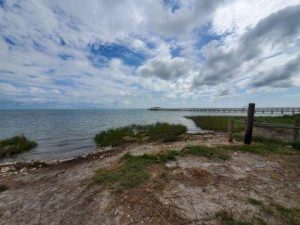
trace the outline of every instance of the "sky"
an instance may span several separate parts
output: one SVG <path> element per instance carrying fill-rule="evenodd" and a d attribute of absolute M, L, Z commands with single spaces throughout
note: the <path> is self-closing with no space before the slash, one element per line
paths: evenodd
<path fill-rule="evenodd" d="M 15 108 L 146 108 L 155 106 L 166 107 L 244 107 L 250 102 L 255 102 L 257 106 L 300 106 L 300 0 L 87 0 L 0 0 L 0 109 Z"/>

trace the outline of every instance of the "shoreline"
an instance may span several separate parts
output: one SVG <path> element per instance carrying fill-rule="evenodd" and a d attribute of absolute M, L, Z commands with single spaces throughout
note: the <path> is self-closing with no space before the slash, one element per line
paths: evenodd
<path fill-rule="evenodd" d="M 297 221 L 297 217 L 283 217 L 277 209 L 280 207 L 292 212 L 296 212 L 300 206 L 297 200 L 297 190 L 300 186 L 299 173 L 299 154 L 279 153 L 270 151 L 267 155 L 245 151 L 241 142 L 228 143 L 226 132 L 214 132 L 213 134 L 197 135 L 182 135 L 179 141 L 167 143 L 160 142 L 140 143 L 129 143 L 121 147 L 103 149 L 69 159 L 46 161 L 39 165 L 34 162 L 10 164 L 16 168 L 12 171 L 8 164 L 0 169 L 0 184 L 4 184 L 0 197 L 0 219 L 8 224 L 80 224 L 139 224 L 140 220 L 147 224 L 162 224 L 166 221 L 170 224 L 181 224 L 185 221 L 207 221 L 208 217 L 212 220 L 213 224 L 219 224 L 217 215 L 229 211 L 237 219 L 248 221 L 255 217 L 268 222 L 279 221 L 287 225 L 286 221 Z M 131 169 L 141 165 L 136 160 L 151 160 L 137 168 L 137 173 L 132 178 L 140 176 L 144 174 L 146 179 L 139 185 L 120 192 L 116 188 L 122 176 L 115 180 L 108 180 L 107 183 L 95 183 L 95 177 L 100 171 L 111 173 L 118 172 L 120 168 L 126 179 L 132 173 Z M 163 162 L 154 161 L 149 155 L 157 156 L 163 152 L 171 152 L 178 151 L 178 156 Z M 200 146 L 201 151 L 197 151 L 193 154 L 187 154 L 183 152 L 189 146 Z M 277 213 L 268 216 L 258 207 L 262 205 Z M 127 167 L 125 153 L 130 153 L 132 167 Z M 258 144 L 262 149 L 264 144 Z M 7 167 L 11 171 L 4 171 Z M 259 201 L 259 205 L 252 205 Z M 287 152 L 292 150 L 286 147 Z M 104 178 L 110 179 L 111 175 Z M 143 158 L 147 153 L 148 157 Z"/>
<path fill-rule="evenodd" d="M 75 163 L 79 163 L 84 161 L 97 159 L 101 159 L 115 155 L 127 150 L 129 148 L 134 146 L 136 147 L 148 145 L 153 145 L 161 147 L 168 145 L 172 145 L 178 143 L 182 143 L 192 139 L 195 137 L 202 137 L 209 136 L 217 138 L 221 135 L 221 136 L 226 135 L 222 132 L 207 131 L 202 133 L 186 133 L 182 135 L 183 137 L 182 139 L 175 142 L 164 143 L 160 142 L 142 143 L 128 143 L 122 146 L 114 147 L 107 147 L 99 148 L 91 152 L 76 156 L 68 158 L 60 159 L 39 160 L 23 161 L 17 161 L 0 163 L 0 171 L 5 173 L 8 168 L 14 170 L 11 172 L 20 170 L 24 168 L 35 168 L 50 167 L 62 165 L 70 163 L 70 164 Z M 229 143 L 224 143 L 227 144 Z"/>

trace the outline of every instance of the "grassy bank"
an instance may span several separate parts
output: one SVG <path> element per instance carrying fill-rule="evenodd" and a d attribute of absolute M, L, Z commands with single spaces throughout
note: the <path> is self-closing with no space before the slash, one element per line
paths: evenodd
<path fill-rule="evenodd" d="M 228 160 L 230 159 L 233 152 L 248 152 L 260 155 L 283 154 L 283 155 L 290 154 L 299 154 L 295 150 L 288 148 L 283 144 L 277 144 L 273 142 L 264 141 L 250 145 L 237 145 L 210 147 L 200 145 L 190 146 L 184 148 L 178 151 L 172 150 L 161 152 L 157 154 L 145 154 L 138 156 L 134 156 L 127 153 L 114 167 L 108 168 L 100 168 L 95 174 L 93 178 L 94 182 L 101 185 L 106 185 L 118 191 L 121 191 L 137 187 L 145 183 L 151 179 L 151 174 L 150 170 L 156 166 L 155 173 L 165 176 L 169 173 L 165 166 L 166 161 L 174 160 L 178 157 L 184 157 L 188 155 L 192 155 L 200 157 L 205 157 L 209 159 L 221 161 Z"/>
<path fill-rule="evenodd" d="M 133 125 L 109 130 L 101 132 L 96 135 L 94 139 L 98 147 L 99 146 L 118 146 L 124 144 L 128 142 L 135 142 L 156 141 L 161 141 L 165 142 L 174 141 L 178 139 L 178 135 L 182 134 L 186 132 L 186 127 L 182 125 L 171 124 L 165 123 L 155 123 L 157 124 L 143 125 Z"/>
<path fill-rule="evenodd" d="M 187 155 L 193 155 L 201 157 L 206 157 L 212 159 L 226 160 L 230 158 L 229 151 L 225 149 L 219 148 L 210 148 L 203 146 L 191 146 L 178 151 L 172 150 L 161 152 L 157 154 L 145 154 L 138 156 L 134 156 L 127 153 L 119 162 L 117 165 L 111 168 L 102 168 L 97 171 L 94 176 L 93 179 L 96 184 L 105 185 L 109 186 L 113 188 L 117 191 L 122 191 L 133 188 L 137 187 L 145 183 L 151 179 L 150 170 L 156 166 L 155 173 L 159 173 L 162 177 L 166 176 L 167 172 L 168 172 L 165 166 L 165 163 L 172 160 L 179 156 L 183 157 Z"/>
<path fill-rule="evenodd" d="M 174 160 L 179 153 L 175 151 L 169 151 L 163 153 L 148 155 L 150 154 L 144 154 L 140 156 L 135 156 L 127 154 L 121 159 L 118 165 L 112 168 L 106 169 L 99 169 L 93 178 L 94 182 L 98 184 L 112 186 L 116 191 L 121 191 L 129 189 L 134 188 L 144 183 L 150 179 L 149 168 L 154 165 L 161 167 L 164 165 L 162 164 L 170 160 Z"/>
<path fill-rule="evenodd" d="M 37 144 L 37 143 L 33 141 L 28 139 L 23 135 L 19 135 L 11 138 L 0 140 L 0 158 L 3 158 L 11 155 L 20 153 L 26 151 L 30 150 L 38 145 Z"/>
<path fill-rule="evenodd" d="M 227 131 L 228 121 L 229 118 L 232 118 L 234 121 L 235 132 L 241 131 L 245 129 L 245 127 L 244 123 L 245 117 L 239 116 L 190 116 L 186 118 L 188 118 L 193 120 L 197 126 L 203 129 L 210 130 L 219 131 L 223 131 L 223 132 Z M 283 124 L 292 125 L 294 124 L 294 116 L 286 115 L 282 116 L 275 117 L 265 116 L 256 116 L 255 119 L 256 122 L 271 123 Z"/>

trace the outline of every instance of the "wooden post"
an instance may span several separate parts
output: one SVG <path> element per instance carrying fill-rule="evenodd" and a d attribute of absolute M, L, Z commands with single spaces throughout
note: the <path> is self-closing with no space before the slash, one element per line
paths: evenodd
<path fill-rule="evenodd" d="M 300 134 L 299 129 L 294 129 L 294 137 L 293 141 L 295 142 L 296 141 L 300 141 Z M 300 114 L 296 114 L 295 117 L 295 121 L 294 123 L 295 127 L 300 127 Z"/>
<path fill-rule="evenodd" d="M 231 118 L 229 118 L 228 123 L 228 142 L 233 142 L 233 129 L 234 131 L 233 119 Z"/>
<path fill-rule="evenodd" d="M 253 103 L 249 103 L 248 109 L 247 122 L 245 134 L 244 140 L 244 144 L 251 144 L 252 138 L 253 124 L 254 120 L 255 104 Z"/>

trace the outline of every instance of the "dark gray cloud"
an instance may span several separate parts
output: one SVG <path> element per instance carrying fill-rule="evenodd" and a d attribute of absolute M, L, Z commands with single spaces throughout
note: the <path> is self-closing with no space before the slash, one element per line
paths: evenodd
<path fill-rule="evenodd" d="M 277 48 L 282 49 L 283 53 L 286 47 L 292 43 L 299 46 L 300 30 L 300 5 L 291 6 L 272 14 L 258 22 L 258 23 L 254 28 L 250 29 L 238 40 L 237 47 L 231 50 L 226 50 L 213 43 L 206 46 L 205 52 L 206 61 L 198 75 L 194 80 L 194 86 L 209 85 L 215 85 L 224 82 L 233 77 L 241 76 L 241 69 L 244 64 L 251 61 L 261 62 L 262 53 L 266 47 Z M 262 76 L 266 79 L 258 79 L 253 83 L 253 87 L 272 85 L 283 86 L 287 86 L 288 82 L 284 79 L 291 79 L 293 75 L 297 74 L 300 70 L 298 66 L 293 66 L 293 62 L 292 62 L 285 65 L 275 73 L 267 72 Z"/>
<path fill-rule="evenodd" d="M 291 80 L 295 75 L 299 75 L 300 67 L 300 63 L 299 65 L 300 59 L 300 54 L 296 59 L 292 60 L 286 64 L 280 67 L 276 67 L 273 69 L 264 73 L 260 73 L 253 79 L 252 86 L 255 87 L 271 86 L 276 87 L 289 87 L 293 86 L 293 84 Z"/>
<path fill-rule="evenodd" d="M 159 59 L 161 58 L 153 59 L 149 60 L 148 62 L 139 69 L 139 73 L 143 76 L 150 77 L 154 77 L 156 76 L 164 80 L 169 80 L 180 77 L 181 76 L 186 75 L 187 71 L 188 68 L 184 59 L 179 57 L 176 57 L 172 59 Z"/>

